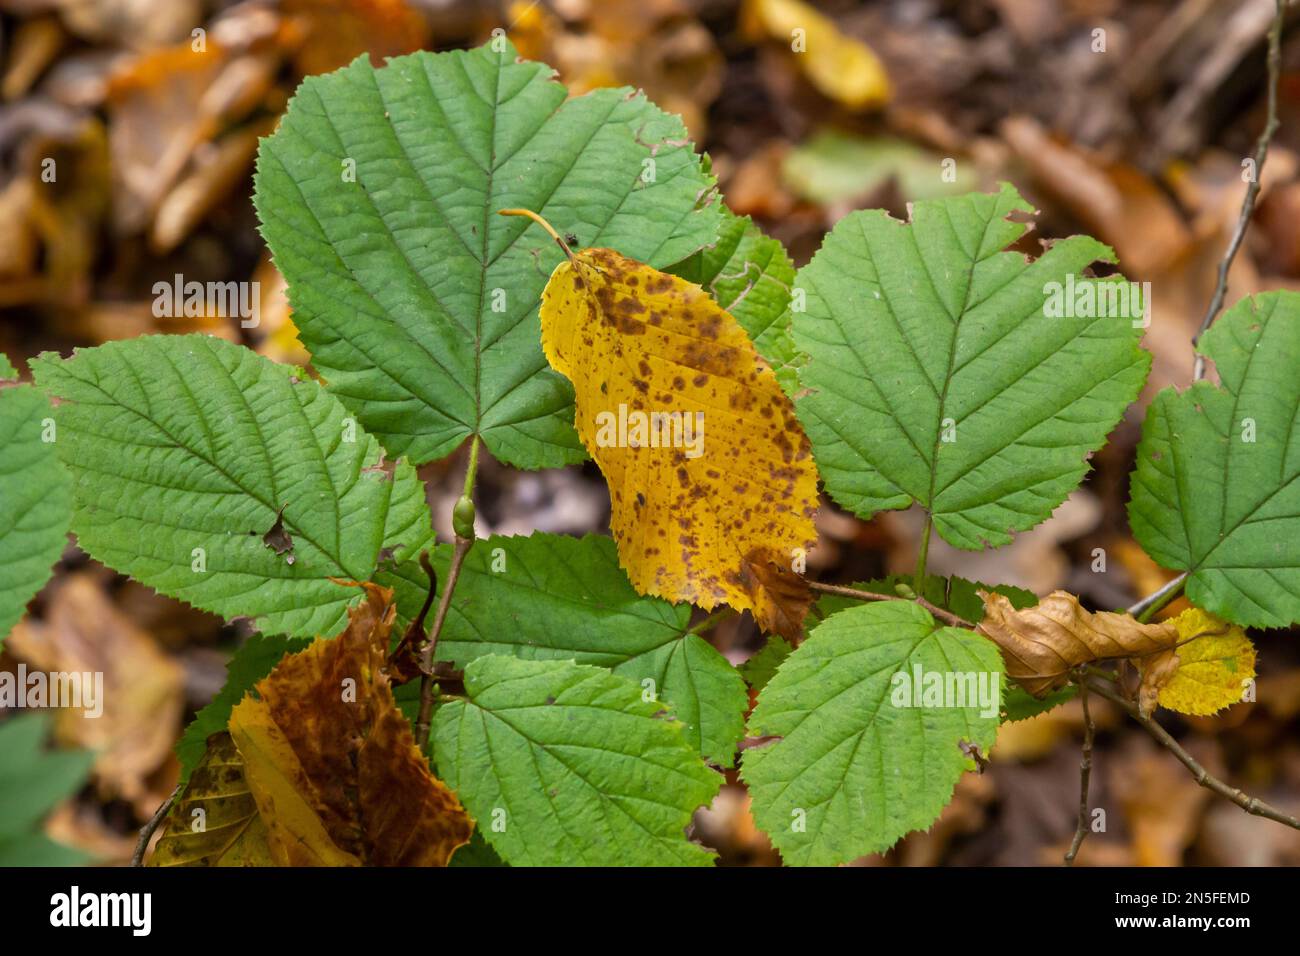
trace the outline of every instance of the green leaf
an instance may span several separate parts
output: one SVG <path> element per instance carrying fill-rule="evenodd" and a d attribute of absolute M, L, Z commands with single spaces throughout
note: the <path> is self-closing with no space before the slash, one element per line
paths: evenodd
<path fill-rule="evenodd" d="M 740 217 L 724 207 L 717 241 L 667 270 L 702 287 L 726 310 L 733 315 L 749 335 L 759 353 L 773 368 L 782 387 L 791 393 L 797 385 L 797 354 L 790 330 L 791 316 L 789 308 L 795 271 L 793 263 L 779 241 L 764 234 L 748 216 Z"/>
<path fill-rule="evenodd" d="M 191 774 L 207 752 L 209 736 L 227 730 L 232 709 L 256 683 L 266 677 L 285 655 L 303 650 L 309 642 L 303 638 L 291 638 L 281 635 L 255 635 L 249 637 L 227 663 L 227 678 L 223 687 L 213 699 L 197 713 L 194 719 L 186 728 L 175 748 L 181 765 L 180 784 L 183 788 L 188 782 Z"/>
<path fill-rule="evenodd" d="M 42 589 L 67 542 L 67 534 L 72 514 L 71 478 L 59 462 L 55 443 L 44 441 L 45 421 L 54 415 L 48 400 L 30 384 L 0 389 L 0 643 L 22 616 L 29 601 Z"/>
<path fill-rule="evenodd" d="M 863 199 L 882 187 L 891 179 L 896 181 L 900 195 L 906 201 L 926 200 L 968 191 L 976 186 L 978 179 L 971 163 L 954 166 L 954 182 L 946 182 L 936 174 L 941 168 L 942 157 L 921 148 L 911 141 L 885 137 L 866 138 L 832 129 L 823 129 L 793 148 L 782 162 L 782 177 L 786 185 L 800 198 L 825 206 Z"/>
<path fill-rule="evenodd" d="M 713 800 L 723 778 L 704 764 L 677 722 L 666 716 L 658 704 L 643 700 L 639 685 L 599 668 L 558 661 L 527 661 L 490 655 L 473 661 L 465 670 L 466 698 L 441 705 L 434 719 L 434 753 L 440 777 L 453 788 L 496 852 L 510 865 L 709 865 L 713 854 L 684 836 L 695 809 Z"/>
<path fill-rule="evenodd" d="M 0 379 L 7 380 L 17 380 L 19 375 L 16 369 L 6 355 L 0 352 Z"/>
<path fill-rule="evenodd" d="M 793 653 L 794 649 L 786 640 L 778 635 L 771 635 L 763 647 L 739 667 L 741 675 L 754 690 L 761 691 L 770 681 L 784 661 Z"/>
<path fill-rule="evenodd" d="M 1129 519 L 1135 537 L 1151 557 L 1166 568 L 1188 571 L 1186 593 L 1192 603 L 1238 625 L 1279 628 L 1300 620 L 1300 371 L 1300 293 L 1267 292 L 1239 302 L 1203 335 L 1198 351 L 1214 361 L 1222 387 L 1201 380 L 1180 394 L 1170 387 L 1158 394 L 1148 410 L 1132 480 Z"/>
<path fill-rule="evenodd" d="M 462 868 L 503 867 L 507 865 L 485 840 L 482 835 L 481 830 L 476 827 L 472 834 L 469 842 L 456 850 L 448 864 L 449 867 Z"/>
<path fill-rule="evenodd" d="M 56 410 L 60 455 L 74 474 L 74 530 L 83 549 L 102 562 L 163 593 L 224 616 L 249 615 L 261 630 L 299 636 L 337 633 L 346 623 L 346 607 L 361 598 L 360 590 L 328 579 L 363 581 L 372 577 L 382 547 L 394 549 L 398 560 L 431 545 L 432 533 L 423 487 L 409 463 L 398 462 L 391 474 L 380 464 L 383 453 L 376 440 L 357 427 L 341 404 L 303 373 L 273 363 L 244 348 L 205 335 L 148 336 L 80 351 L 66 361 L 46 354 L 32 364 L 39 384 L 62 401 Z M 280 553 L 285 541 L 271 532 L 282 525 L 293 550 Z"/>
<path fill-rule="evenodd" d="M 476 542 L 466 558 L 437 648 L 437 658 L 463 665 L 485 655 L 497 654 L 532 660 L 567 660 L 605 667 L 633 680 L 671 706 L 687 737 L 709 761 L 732 767 L 737 742 L 743 734 L 747 692 L 739 672 L 703 638 L 688 632 L 690 605 L 674 606 L 659 598 L 637 595 L 619 565 L 614 540 L 592 534 L 581 539 L 540 533 L 525 537 L 492 537 Z M 446 581 L 451 547 L 435 548 L 434 561 L 440 580 Z"/>
<path fill-rule="evenodd" d="M 740 771 L 752 797 L 754 817 L 789 865 L 826 865 L 840 863 L 889 848 L 907 832 L 929 826 L 950 799 L 960 773 L 974 765 L 959 747 L 964 740 L 988 752 L 996 736 L 1003 665 L 995 644 L 967 630 L 939 626 L 925 609 L 910 601 L 889 601 L 852 607 L 825 620 L 786 661 L 761 694 L 750 721 L 750 736 L 779 736 L 778 742 L 745 750 Z M 986 683 L 993 699 L 963 706 L 970 698 L 914 702 L 903 682 L 911 682 L 920 667 L 919 688 L 928 688 L 928 674 Z"/>
<path fill-rule="evenodd" d="M 1001 722 L 1018 722 L 1050 711 L 1077 696 L 1078 688 L 1072 684 L 1051 693 L 1041 699 L 1034 697 L 1014 682 L 1007 682 L 1003 689 Z"/>
<path fill-rule="evenodd" d="M 1097 260 L 1112 261 L 1112 250 L 1085 236 L 1058 241 L 1033 263 L 1018 253 L 1000 251 L 1026 231 L 1006 216 L 1031 208 L 1006 184 L 998 193 L 916 203 L 911 224 L 901 224 L 880 211 L 855 212 L 838 222 L 813 260 L 797 274 L 793 330 L 796 346 L 810 358 L 798 377 L 807 394 L 795 402 L 827 489 L 834 499 L 860 516 L 918 504 L 933 515 L 935 529 L 952 545 L 969 549 L 1008 543 L 1012 533 L 1038 525 L 1074 489 L 1087 471 L 1087 455 L 1099 447 L 1143 385 L 1151 357 L 1139 348 L 1140 324 L 1108 303 L 1105 318 L 1068 318 L 1051 315 L 1070 287 L 1096 296 L 1104 289 L 1131 291 L 1117 280 L 1068 279 Z M 806 293 L 806 312 L 797 309 L 800 290 Z"/>
<path fill-rule="evenodd" d="M 477 433 L 495 458 L 522 468 L 554 467 L 586 457 L 573 426 L 573 389 L 544 361 L 537 312 L 541 291 L 562 254 L 555 243 L 527 219 L 498 217 L 502 208 L 523 207 L 538 213 L 585 246 L 603 246 L 658 267 L 678 261 L 715 239 L 719 213 L 710 199 L 714 179 L 703 170 L 681 123 L 629 89 L 602 89 L 571 99 L 544 64 L 521 61 L 510 44 L 396 58 L 376 71 L 364 56 L 334 73 L 305 79 L 275 133 L 260 144 L 254 198 L 265 237 L 288 283 L 295 324 L 328 386 L 391 451 L 419 463 L 443 457 Z"/>
<path fill-rule="evenodd" d="M 84 854 L 51 842 L 39 832 L 40 823 L 56 805 L 76 793 L 87 779 L 94 757 L 90 751 L 51 752 L 42 749 L 53 718 L 46 714 L 32 714 L 13 718 L 0 725 L 0 865 L 11 866 L 71 865 L 85 861 Z"/>

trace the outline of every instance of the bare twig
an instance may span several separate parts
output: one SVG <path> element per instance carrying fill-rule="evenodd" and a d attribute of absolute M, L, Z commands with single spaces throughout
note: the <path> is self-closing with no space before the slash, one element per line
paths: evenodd
<path fill-rule="evenodd" d="M 1188 574 L 1185 572 L 1168 582 L 1155 592 L 1140 600 L 1127 609 L 1127 613 L 1145 623 L 1156 613 L 1178 597 L 1181 593 Z"/>
<path fill-rule="evenodd" d="M 1288 0 L 1276 0 L 1276 13 L 1268 34 L 1268 47 L 1267 118 L 1256 144 L 1253 162 L 1253 174 L 1248 182 L 1239 217 L 1227 248 L 1218 268 L 1216 286 L 1192 344 L 1196 345 L 1220 312 L 1226 297 L 1228 272 L 1245 236 L 1261 186 L 1263 168 L 1271 141 L 1278 127 L 1277 106 L 1281 56 L 1280 51 L 1282 28 Z M 1199 381 L 1205 377 L 1206 365 L 1204 356 L 1197 353 L 1194 360 L 1192 381 Z"/>
<path fill-rule="evenodd" d="M 848 597 L 863 601 L 911 601 L 919 605 L 949 625 L 974 630 L 975 624 L 939 607 L 919 596 L 914 599 L 895 595 L 867 591 L 849 587 L 813 581 L 808 581 L 810 588 L 816 591 Z"/>
<path fill-rule="evenodd" d="M 1088 821 L 1090 780 L 1095 729 L 1089 708 L 1087 684 L 1080 682 L 1079 692 L 1084 718 L 1084 737 L 1080 767 L 1080 800 L 1077 826 L 1071 845 L 1064 858 L 1065 865 L 1072 866 L 1081 846 L 1089 831 L 1089 819 Z"/>
<path fill-rule="evenodd" d="M 1239 789 L 1232 787 L 1211 774 L 1197 761 L 1155 720 L 1142 714 L 1136 704 L 1122 696 L 1116 689 L 1095 678 L 1088 678 L 1080 685 L 1119 706 L 1144 728 L 1159 743 L 1171 752 L 1192 774 L 1199 785 L 1234 803 L 1246 812 L 1300 830 L 1300 820 L 1257 798 L 1251 797 Z"/>
<path fill-rule="evenodd" d="M 148 822 L 141 828 L 131 860 L 131 867 L 141 867 L 149 844 L 152 837 L 171 809 L 181 792 L 181 785 L 178 783 L 169 796 L 157 809 Z"/>

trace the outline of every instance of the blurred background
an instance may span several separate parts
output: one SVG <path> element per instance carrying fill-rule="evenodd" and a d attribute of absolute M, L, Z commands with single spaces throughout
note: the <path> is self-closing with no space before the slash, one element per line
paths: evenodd
<path fill-rule="evenodd" d="M 1243 164 L 1265 119 L 1265 44 L 1274 0 L 892 0 L 805 4 L 791 0 L 483 0 L 0 0 L 0 349 L 14 360 L 149 333 L 206 332 L 241 342 L 280 362 L 306 363 L 278 277 L 259 235 L 250 197 L 257 140 L 272 131 L 299 79 L 352 60 L 476 45 L 503 28 L 524 56 L 551 63 L 575 95 L 598 86 L 638 85 L 664 109 L 682 114 L 698 147 L 709 154 L 727 203 L 781 240 L 802 266 L 837 220 L 854 208 L 883 207 L 903 219 L 910 201 L 1013 182 L 1042 212 L 1020 248 L 1035 254 L 1042 240 L 1087 231 L 1114 247 L 1127 277 L 1152 283 L 1153 321 L 1144 342 L 1155 358 L 1147 391 L 1094 460 L 1094 472 L 1049 521 L 994 553 L 958 552 L 935 540 L 930 570 L 1046 592 L 1063 586 L 1097 609 L 1124 607 L 1172 577 L 1146 558 L 1128 534 L 1124 505 L 1145 402 L 1158 389 L 1191 381 L 1191 344 L 1244 193 Z M 46 834 L 92 864 L 128 862 L 138 829 L 174 788 L 178 766 L 172 749 L 185 723 L 224 683 L 226 660 L 247 632 L 118 577 L 70 546 L 51 582 L 4 645 L 0 667 L 104 672 L 106 713 L 97 721 L 60 710 L 49 727 L 52 747 L 95 752 L 81 791 L 45 821 Z M 1300 835 L 1210 796 L 1137 726 L 1098 699 L 1093 804 L 1107 810 L 1107 829 L 1083 844 L 1080 865 L 1275 865 L 1300 863 Z M 986 772 L 966 775 L 937 825 L 862 865 L 1058 864 L 1076 825 L 1081 713 L 1076 700 L 1040 718 L 1003 727 Z M 1293 632 L 1258 632 L 1258 698 L 1212 718 L 1161 718 L 1206 768 L 1293 814 L 1300 811 L 1300 647 Z M 1300 288 L 1300 28 L 1284 34 L 1279 120 L 1253 225 L 1231 272 L 1228 304 L 1261 289 Z M 540 473 L 511 472 L 488 461 L 479 474 L 480 533 L 607 531 L 606 487 L 592 465 Z M 912 568 L 920 516 L 889 512 L 865 523 L 824 502 L 810 575 L 845 583 Z M 154 317 L 152 286 L 180 272 L 190 281 L 258 281 L 262 322 L 251 330 L 221 316 Z M 733 865 L 779 863 L 732 778 L 713 807 L 698 815 L 695 835 Z M 446 539 L 462 466 L 452 460 L 423 468 L 439 536 Z M 763 645 L 747 616 L 721 625 L 711 640 L 736 664 Z M 815 59 L 791 51 L 793 26 L 829 55 Z"/>

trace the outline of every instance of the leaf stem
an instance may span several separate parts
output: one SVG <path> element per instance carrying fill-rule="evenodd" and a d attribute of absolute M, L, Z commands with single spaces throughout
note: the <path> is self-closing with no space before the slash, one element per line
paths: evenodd
<path fill-rule="evenodd" d="M 1139 623 L 1147 623 L 1157 613 L 1182 594 L 1188 572 L 1184 572 L 1168 582 L 1155 592 L 1132 605 L 1127 609 L 1127 613 L 1136 618 Z"/>
<path fill-rule="evenodd" d="M 544 228 L 560 247 L 570 262 L 576 268 L 578 264 L 569 246 L 558 232 L 552 227 L 550 223 L 537 213 L 523 208 L 509 208 L 499 210 L 498 214 L 504 216 L 521 216 L 529 218 Z"/>
<path fill-rule="evenodd" d="M 919 595 L 924 594 L 924 584 L 933 520 L 932 514 L 927 513 L 923 529 L 919 548 L 917 564 L 913 580 L 913 590 Z"/>
<path fill-rule="evenodd" d="M 897 595 L 872 592 L 849 587 L 814 581 L 808 581 L 809 586 L 812 590 L 852 598 L 863 601 L 908 601 L 918 604 L 934 616 L 953 626 L 974 630 L 977 625 L 935 605 L 919 595 L 915 598 L 907 598 Z"/>
<path fill-rule="evenodd" d="M 715 626 L 719 623 L 732 617 L 736 616 L 736 611 L 728 607 L 726 607 L 709 615 L 687 629 L 686 634 L 693 634 L 697 635 Z"/>
<path fill-rule="evenodd" d="M 436 686 L 433 663 L 438 639 L 446 619 L 452 597 L 466 556 L 474 544 L 475 538 L 457 533 L 447 578 L 443 587 L 429 636 L 422 649 L 421 656 L 421 675 L 420 703 L 415 730 L 415 736 L 418 744 L 426 755 L 430 754 L 429 735 L 432 713 L 436 695 Z M 463 490 L 462 500 L 472 500 L 478 465 L 479 438 L 476 434 L 472 439 Z"/>
<path fill-rule="evenodd" d="M 1232 787 L 1211 774 L 1197 761 L 1158 723 L 1152 718 L 1142 714 L 1137 706 L 1115 690 L 1095 678 L 1086 678 L 1080 685 L 1117 705 L 1136 721 L 1159 743 L 1173 754 L 1192 774 L 1198 784 L 1241 807 L 1247 813 L 1268 819 L 1300 831 L 1300 820 L 1257 798 L 1251 797 L 1239 789 Z"/>
<path fill-rule="evenodd" d="M 1261 186 L 1263 168 L 1271 140 L 1279 125 L 1277 106 L 1281 59 L 1280 47 L 1283 24 L 1288 0 L 1276 0 L 1276 13 L 1268 34 L 1267 67 L 1268 71 L 1267 114 L 1265 125 L 1257 140 L 1253 161 L 1254 168 L 1244 197 L 1236 226 L 1218 268 L 1215 288 L 1192 344 L 1196 346 L 1202 336 L 1209 328 L 1221 310 L 1227 293 L 1228 272 L 1243 241 Z M 1206 370 L 1206 358 L 1198 352 L 1194 357 L 1193 382 L 1203 380 Z"/>

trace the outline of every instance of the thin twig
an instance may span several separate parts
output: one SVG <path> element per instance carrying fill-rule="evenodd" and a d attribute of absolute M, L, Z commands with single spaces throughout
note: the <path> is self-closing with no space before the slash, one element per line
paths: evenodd
<path fill-rule="evenodd" d="M 179 782 L 169 796 L 157 809 L 145 826 L 141 828 L 131 860 L 131 867 L 143 867 L 143 859 L 151 839 L 154 833 L 170 811 L 181 791 L 181 786 Z"/>
<path fill-rule="evenodd" d="M 1087 684 L 1080 683 L 1079 692 L 1084 718 L 1084 736 L 1080 768 L 1080 800 L 1077 827 L 1070 847 L 1065 856 L 1065 865 L 1072 866 L 1081 846 L 1089 831 L 1089 795 L 1095 727 L 1089 709 Z"/>
<path fill-rule="evenodd" d="M 1085 680 L 1081 686 L 1118 705 L 1145 729 L 1159 743 L 1171 752 L 1192 774 L 1199 785 L 1236 804 L 1247 813 L 1269 819 L 1300 831 L 1300 820 L 1257 798 L 1251 797 L 1239 789 L 1232 787 L 1211 774 L 1197 761 L 1155 720 L 1142 714 L 1136 705 L 1122 696 L 1119 692 L 1094 678 Z"/>
<path fill-rule="evenodd" d="M 457 507 L 464 501 L 470 502 L 469 528 L 466 536 L 457 531 L 447 578 L 443 588 L 428 639 L 422 649 L 420 703 L 415 729 L 416 742 L 425 753 L 429 753 L 429 731 L 434 701 L 436 684 L 433 666 L 437 642 L 446 619 L 452 597 L 466 556 L 474 544 L 472 521 L 472 496 L 477 472 L 479 440 L 477 435 L 472 438 L 462 495 Z"/>
<path fill-rule="evenodd" d="M 816 591 L 848 597 L 864 601 L 911 601 L 919 605 L 949 625 L 973 630 L 976 626 L 971 622 L 935 605 L 927 600 L 919 596 L 914 599 L 895 595 L 867 591 L 849 587 L 813 581 L 808 581 L 810 588 Z"/>
<path fill-rule="evenodd" d="M 1127 609 L 1128 614 L 1145 623 L 1156 613 L 1180 595 L 1187 577 L 1187 572 L 1184 572 L 1168 582 L 1155 592 L 1140 600 Z"/>
<path fill-rule="evenodd" d="M 1243 241 L 1261 186 L 1263 168 L 1271 140 L 1278 127 L 1277 105 L 1281 58 L 1280 45 L 1287 0 L 1276 0 L 1276 15 L 1268 34 L 1267 68 L 1268 72 L 1267 119 L 1255 146 L 1253 174 L 1248 183 L 1238 219 L 1228 246 L 1218 268 L 1216 286 L 1197 333 L 1192 341 L 1195 346 L 1220 312 L 1226 297 L 1228 272 Z M 1200 381 L 1205 377 L 1206 365 L 1204 355 L 1197 353 L 1194 360 L 1193 381 Z"/>

